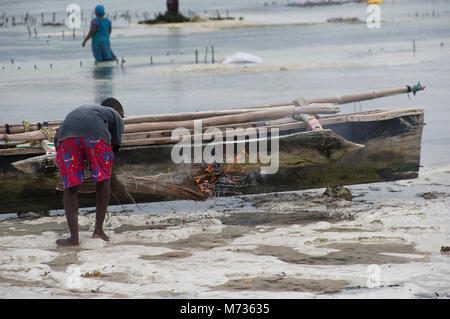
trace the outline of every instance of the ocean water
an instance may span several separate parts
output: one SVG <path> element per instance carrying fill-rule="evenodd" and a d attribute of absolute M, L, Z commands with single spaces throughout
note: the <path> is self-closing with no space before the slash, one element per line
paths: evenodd
<path fill-rule="evenodd" d="M 8 28 L 0 27 L 0 123 L 61 119 L 73 108 L 85 103 L 99 102 L 106 97 L 115 96 L 123 103 L 126 115 L 151 114 L 227 108 L 289 101 L 299 97 L 311 98 L 341 95 L 381 89 L 402 87 L 420 82 L 428 88 L 414 96 L 398 96 L 342 106 L 343 112 L 384 108 L 424 107 L 426 125 L 423 132 L 421 165 L 428 167 L 442 166 L 450 163 L 450 109 L 450 1 L 441 0 L 427 1 L 385 1 L 381 7 L 381 29 L 369 29 L 365 22 L 368 15 L 365 4 L 348 4 L 337 6 L 305 8 L 287 7 L 285 1 L 239 1 L 180 0 L 180 10 L 186 14 L 193 13 L 215 15 L 219 12 L 221 16 L 243 17 L 243 21 L 252 25 L 238 28 L 220 27 L 204 30 L 192 26 L 179 28 L 141 25 L 137 24 L 146 10 L 151 15 L 165 10 L 165 1 L 103 1 L 108 14 L 119 16 L 113 22 L 112 47 L 119 60 L 124 59 L 124 65 L 111 63 L 106 66 L 95 66 L 89 44 L 83 49 L 81 45 L 83 33 L 87 32 L 93 3 L 86 0 L 75 1 L 82 8 L 84 18 L 81 29 L 77 30 L 75 39 L 68 27 L 45 27 L 40 25 L 42 12 L 46 21 L 50 21 L 54 12 L 57 21 L 63 21 L 67 4 L 54 0 L 40 1 L 0 0 L 0 15 L 5 14 L 10 18 Z M 239 50 L 260 56 L 264 61 L 261 65 L 225 66 L 219 62 Z M 18 23 L 27 12 L 38 22 L 31 26 L 31 39 L 25 25 L 11 26 L 12 16 Z M 326 23 L 327 19 L 335 17 L 358 17 L 363 23 Z M 204 64 L 205 48 L 214 46 L 216 64 L 211 63 L 211 50 Z M 131 24 L 119 15 L 127 11 L 132 15 Z M 195 64 L 195 49 L 199 52 L 200 64 Z"/>

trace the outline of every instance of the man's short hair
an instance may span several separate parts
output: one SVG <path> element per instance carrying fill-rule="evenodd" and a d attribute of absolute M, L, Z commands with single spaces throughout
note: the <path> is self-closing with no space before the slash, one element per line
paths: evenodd
<path fill-rule="evenodd" d="M 124 111 L 122 106 L 120 102 L 116 99 L 112 97 L 106 99 L 100 104 L 103 106 L 111 107 L 112 108 L 118 112 L 123 118 L 124 116 Z"/>

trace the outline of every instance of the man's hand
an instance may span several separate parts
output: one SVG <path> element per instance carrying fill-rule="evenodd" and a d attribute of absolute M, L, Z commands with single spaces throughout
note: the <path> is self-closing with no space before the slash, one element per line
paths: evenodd
<path fill-rule="evenodd" d="M 114 173 L 112 173 L 110 187 L 111 185 L 111 191 L 114 196 L 123 196 L 130 200 L 133 203 L 139 208 L 136 203 L 136 202 L 129 192 L 127 191 L 125 186 L 117 177 Z"/>
<path fill-rule="evenodd" d="M 111 177 L 111 192 L 116 195 L 128 195 L 128 193 L 125 186 L 117 177 L 114 173 L 113 173 Z"/>

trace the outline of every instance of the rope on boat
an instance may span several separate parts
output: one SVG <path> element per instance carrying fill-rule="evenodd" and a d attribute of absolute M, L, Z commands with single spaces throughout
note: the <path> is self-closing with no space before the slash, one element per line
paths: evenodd
<path fill-rule="evenodd" d="M 414 96 L 415 94 L 416 96 L 416 93 L 422 89 L 422 85 L 421 84 L 419 80 L 417 84 L 412 86 L 406 85 L 408 91 L 407 91 L 408 93 L 412 92 Z"/>
<path fill-rule="evenodd" d="M 39 131 L 43 133 L 44 134 L 45 134 L 47 140 L 51 142 L 53 142 L 52 137 L 51 139 L 50 131 L 52 130 L 54 131 L 55 129 L 51 127 L 42 127 Z"/>
<path fill-rule="evenodd" d="M 44 127 L 48 127 L 49 125 L 47 121 L 45 121 L 42 123 L 38 122 L 37 124 L 38 130 L 40 130 Z"/>
<path fill-rule="evenodd" d="M 24 120 L 22 122 L 24 126 L 24 129 L 25 133 L 31 132 L 30 131 L 30 123 L 28 121 Z"/>

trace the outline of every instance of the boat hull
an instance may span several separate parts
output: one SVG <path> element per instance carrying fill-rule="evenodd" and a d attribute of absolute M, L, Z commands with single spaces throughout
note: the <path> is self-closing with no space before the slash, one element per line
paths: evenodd
<path fill-rule="evenodd" d="M 230 196 L 244 194 L 299 190 L 332 186 L 388 181 L 416 178 L 419 172 L 421 143 L 424 116 L 422 110 L 384 119 L 368 119 L 348 121 L 322 126 L 337 134 L 321 134 L 320 139 L 312 132 L 300 135 L 298 128 L 284 133 L 291 134 L 290 138 L 280 138 L 280 166 L 276 174 L 261 174 L 257 165 L 247 165 L 241 175 L 245 176 L 247 182 L 237 186 L 216 192 L 215 196 Z M 0 213 L 63 209 L 62 192 L 55 187 L 59 179 L 58 172 L 37 175 L 23 173 L 12 167 L 11 163 L 36 155 L 25 154 L 21 155 L 0 156 L 1 181 L 0 186 Z M 139 147 L 128 147 L 121 150 L 116 160 L 117 175 L 150 176 L 163 172 L 184 172 L 192 168 L 173 163 L 170 159 L 170 153 L 173 145 L 154 145 Z M 151 194 L 134 193 L 130 191 L 137 202 L 149 202 L 170 200 L 175 198 Z M 338 141 L 336 135 L 365 147 L 352 147 L 338 155 L 342 141 L 330 148 L 326 146 L 331 140 Z M 95 194 L 83 194 L 79 195 L 80 207 L 95 207 Z"/>

